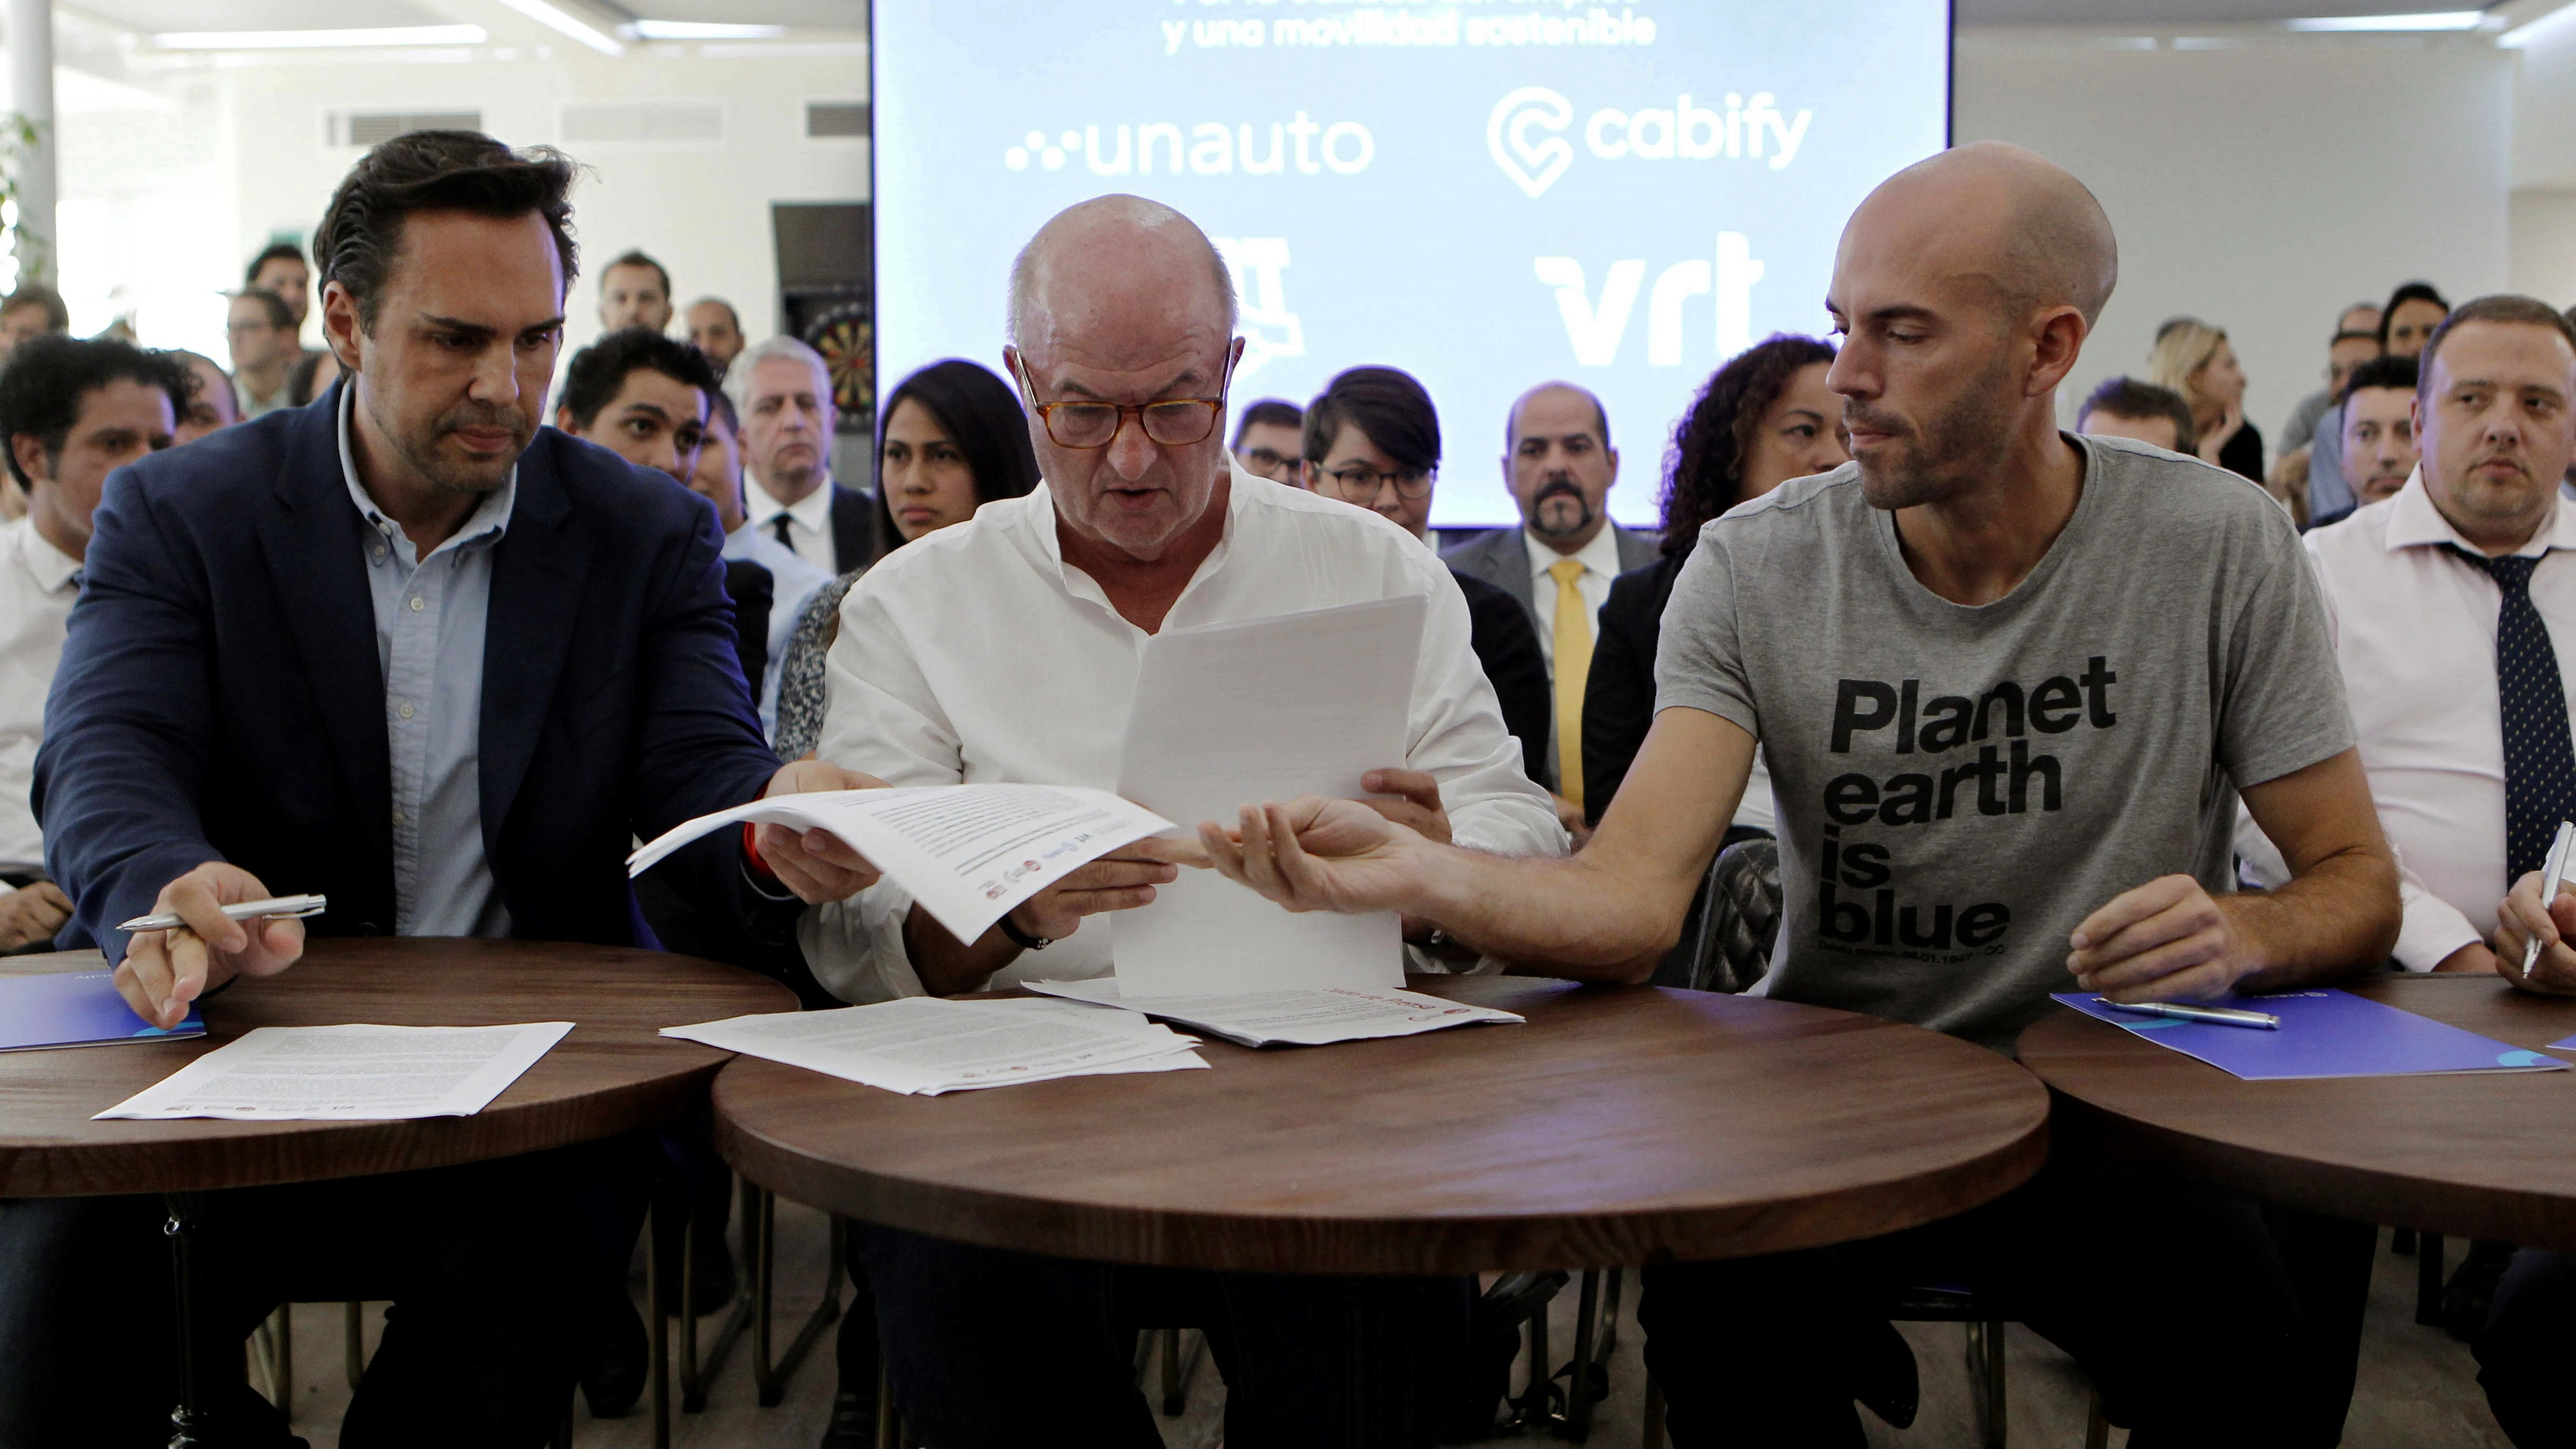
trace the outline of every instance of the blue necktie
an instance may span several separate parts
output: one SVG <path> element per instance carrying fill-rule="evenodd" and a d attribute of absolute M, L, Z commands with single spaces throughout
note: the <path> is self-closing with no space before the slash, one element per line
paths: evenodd
<path fill-rule="evenodd" d="M 2569 715 L 2559 666 L 2546 624 L 2531 601 L 2530 581 L 2538 559 L 2530 557 L 2486 557 L 2454 546 L 2452 550 L 2493 576 L 2502 593 L 2497 632 L 2496 655 L 2507 806 L 2507 881 L 2542 867 L 2559 821 L 2576 818 L 2576 747 L 2571 747 Z"/>

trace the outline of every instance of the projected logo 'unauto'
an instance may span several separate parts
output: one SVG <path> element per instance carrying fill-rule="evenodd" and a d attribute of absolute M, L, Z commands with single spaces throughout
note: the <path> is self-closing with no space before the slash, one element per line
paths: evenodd
<path fill-rule="evenodd" d="M 1051 135 L 1037 128 L 1003 151 L 1003 165 L 1014 173 L 1035 167 L 1057 172 L 1078 156 L 1096 176 L 1153 175 L 1159 158 L 1165 175 L 1280 174 L 1284 172 L 1354 175 L 1366 170 L 1375 158 L 1375 141 L 1368 128 L 1352 120 L 1319 125 L 1300 109 L 1286 122 L 1271 122 L 1265 130 L 1253 123 L 1200 122 L 1186 129 L 1178 123 L 1119 124 L 1108 128 L 1093 124 Z"/>
<path fill-rule="evenodd" d="M 1722 109 L 1697 105 L 1690 94 L 1681 94 L 1672 108 L 1651 106 L 1632 111 L 1606 107 L 1591 112 L 1580 131 L 1585 149 L 1601 161 L 1758 159 L 1777 171 L 1790 165 L 1804 141 L 1814 112 L 1803 108 L 1790 117 L 1779 109 L 1772 92 L 1757 92 L 1749 101 L 1736 92 L 1726 94 Z M 1574 164 L 1575 146 L 1563 132 L 1572 124 L 1576 109 L 1563 94 L 1546 87 L 1523 87 L 1505 94 L 1488 115 L 1487 148 L 1498 167 L 1533 200 L 1545 193 Z"/>

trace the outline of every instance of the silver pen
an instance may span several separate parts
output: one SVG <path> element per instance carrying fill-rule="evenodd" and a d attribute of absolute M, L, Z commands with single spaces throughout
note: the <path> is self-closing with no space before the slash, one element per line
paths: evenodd
<path fill-rule="evenodd" d="M 2124 1003 L 2097 998 L 2104 1006 L 2117 1011 L 2178 1020 L 2265 1030 L 2278 1030 L 2281 1018 L 2272 1014 L 2234 1009 L 2196 1006 L 2157 1002 L 2147 1003 Z"/>
<path fill-rule="evenodd" d="M 222 915 L 237 921 L 277 918 L 305 918 L 323 913 L 327 903 L 323 895 L 306 894 L 246 902 L 220 907 Z M 162 913 L 142 916 L 125 921 L 117 928 L 129 932 L 178 928 L 186 925 L 185 920 L 177 914 Z"/>
<path fill-rule="evenodd" d="M 2565 879 L 2572 844 L 2576 844 L 2576 823 L 2561 821 L 2545 860 L 2540 898 L 2544 913 L 2548 910 Z M 2527 940 L 2522 965 L 2522 974 L 2527 977 L 2535 965 L 2542 946 L 2540 938 L 2535 935 Z"/>

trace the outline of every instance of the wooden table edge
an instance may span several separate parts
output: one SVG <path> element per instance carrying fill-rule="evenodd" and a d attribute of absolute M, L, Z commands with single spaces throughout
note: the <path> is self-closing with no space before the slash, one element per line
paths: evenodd
<path fill-rule="evenodd" d="M 985 1247 L 1077 1260 L 1217 1271 L 1385 1276 L 1460 1275 L 1491 1271 L 1599 1268 L 1763 1255 L 1863 1240 L 1951 1217 L 1997 1199 L 2035 1176 L 2049 1154 L 2050 1113 L 2042 1109 L 2023 1133 L 1970 1158 L 1892 1183 L 1775 1201 L 1696 1209 L 1456 1218 L 1286 1218 L 1053 1203 L 1006 1193 L 890 1180 L 848 1165 L 827 1164 L 740 1125 L 725 1112 L 722 1071 L 712 1089 L 717 1150 L 738 1173 L 777 1195 L 842 1217 Z M 1634 1238 L 1640 1225 L 1662 1239 L 1724 1235 L 1734 1238 L 1722 1252 L 1682 1252 L 1668 1246 L 1609 1262 L 1536 1250 L 1541 1240 Z M 1297 1247 L 1292 1252 L 1242 1241 L 1244 1222 L 1294 1222 Z M 1040 1230 L 998 1234 L 980 1227 L 994 1218 Z M 1876 1212 L 1855 1214 L 1856 1200 L 1875 1200 Z M 1836 1227 L 1815 1232 L 1814 1221 L 1829 1215 Z"/>

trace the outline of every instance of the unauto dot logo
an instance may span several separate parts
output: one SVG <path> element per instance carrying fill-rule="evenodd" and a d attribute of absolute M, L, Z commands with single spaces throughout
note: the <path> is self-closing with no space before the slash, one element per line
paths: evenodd
<path fill-rule="evenodd" d="M 1545 87 L 1524 87 L 1505 94 L 1489 115 L 1487 131 L 1489 151 L 1496 163 L 1530 198 L 1538 198 L 1568 169 L 1573 158 L 1573 146 L 1563 135 L 1532 136 L 1533 129 L 1560 133 L 1572 122 L 1572 104 L 1562 94 Z"/>

